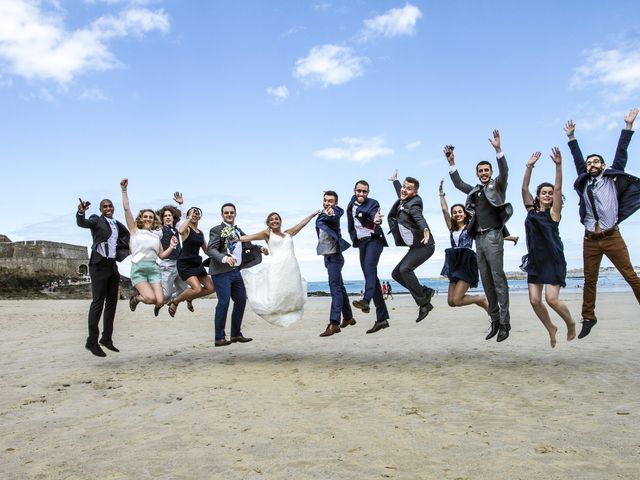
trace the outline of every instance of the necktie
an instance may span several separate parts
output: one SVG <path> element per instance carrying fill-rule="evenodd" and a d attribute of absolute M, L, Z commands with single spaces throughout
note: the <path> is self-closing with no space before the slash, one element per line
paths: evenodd
<path fill-rule="evenodd" d="M 595 178 L 587 187 L 587 195 L 589 199 L 590 202 L 593 215 L 596 222 L 597 224 L 599 221 L 599 216 L 597 212 L 596 205 L 595 196 L 593 191 L 596 183 L 596 182 Z"/>

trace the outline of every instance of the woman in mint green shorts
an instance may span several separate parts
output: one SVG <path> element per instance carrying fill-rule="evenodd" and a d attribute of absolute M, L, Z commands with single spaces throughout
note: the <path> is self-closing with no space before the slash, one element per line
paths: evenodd
<path fill-rule="evenodd" d="M 162 234 L 161 229 L 162 223 L 153 209 L 142 209 L 134 220 L 129 204 L 127 191 L 128 179 L 121 180 L 122 199 L 126 222 L 131 234 L 130 242 L 131 258 L 132 265 L 130 278 L 135 291 L 131 297 L 129 303 L 131 311 L 135 311 L 138 303 L 152 304 L 159 308 L 163 305 L 164 298 L 161 283 L 162 278 L 160 268 L 156 262 L 158 258 L 164 259 L 172 254 L 178 244 L 178 240 L 175 236 L 171 239 L 169 247 L 165 250 L 162 246 L 160 240 Z"/>

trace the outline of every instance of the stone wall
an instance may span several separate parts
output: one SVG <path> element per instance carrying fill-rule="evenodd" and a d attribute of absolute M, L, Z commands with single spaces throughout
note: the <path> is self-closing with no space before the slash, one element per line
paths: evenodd
<path fill-rule="evenodd" d="M 0 242 L 0 278 L 24 279 L 26 278 L 47 280 L 78 277 L 87 273 L 89 259 L 87 247 L 55 242 L 39 240 L 35 241 L 7 242 Z"/>

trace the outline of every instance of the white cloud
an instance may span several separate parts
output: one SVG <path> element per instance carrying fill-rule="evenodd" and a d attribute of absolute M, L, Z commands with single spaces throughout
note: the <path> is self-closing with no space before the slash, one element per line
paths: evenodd
<path fill-rule="evenodd" d="M 360 34 L 360 41 L 368 41 L 377 37 L 392 37 L 410 35 L 415 34 L 415 27 L 418 19 L 422 17 L 422 13 L 418 7 L 408 4 L 403 7 L 391 9 L 379 16 L 364 20 L 364 27 Z"/>
<path fill-rule="evenodd" d="M 640 91 L 640 47 L 636 45 L 630 45 L 617 49 L 593 49 L 586 52 L 586 62 L 576 69 L 570 83 L 572 88 L 583 88 L 589 86 L 596 86 L 603 90 L 606 96 L 618 100 L 626 99 Z"/>
<path fill-rule="evenodd" d="M 321 149 L 314 152 L 315 156 L 323 159 L 334 160 L 345 160 L 360 163 L 366 163 L 377 157 L 390 155 L 394 153 L 392 149 L 385 146 L 385 142 L 383 138 L 379 137 L 363 138 L 365 137 L 346 137 L 339 140 L 345 146 L 341 147 L 333 147 Z"/>
<path fill-rule="evenodd" d="M 332 4 L 328 2 L 320 2 L 312 5 L 313 10 L 318 11 L 325 11 L 329 10 L 332 6 Z"/>
<path fill-rule="evenodd" d="M 286 37 L 297 34 L 298 33 L 306 30 L 306 27 L 298 25 L 299 26 L 294 26 L 290 28 L 282 34 L 282 37 Z"/>
<path fill-rule="evenodd" d="M 35 0 L 0 1 L 0 59 L 10 75 L 21 76 L 30 79 L 52 80 L 64 85 L 72 81 L 76 75 L 92 70 L 103 71 L 117 67 L 119 63 L 109 49 L 107 43 L 111 39 L 133 35 L 139 35 L 156 30 L 167 32 L 170 27 L 169 16 L 162 10 L 151 11 L 145 8 L 133 7 L 125 9 L 117 15 L 104 15 L 85 27 L 75 30 L 66 30 L 61 15 L 58 11 L 46 11 L 41 3 Z"/>
<path fill-rule="evenodd" d="M 99 89 L 86 89 L 79 95 L 78 99 L 80 100 L 98 102 L 103 101 L 107 101 L 110 99 Z"/>
<path fill-rule="evenodd" d="M 307 56 L 296 61 L 296 66 L 294 70 L 294 76 L 299 79 L 313 83 L 318 83 L 324 87 L 346 83 L 362 75 L 364 71 L 364 64 L 368 62 L 368 58 L 355 56 L 350 48 L 331 44 L 325 44 L 325 45 L 313 47 Z"/>
<path fill-rule="evenodd" d="M 412 151 L 422 145 L 422 141 L 417 140 L 406 145 L 406 149 L 410 151 Z"/>
<path fill-rule="evenodd" d="M 274 87 L 267 87 L 266 92 L 270 95 L 274 97 L 278 100 L 284 100 L 289 97 L 289 92 L 288 88 L 284 85 L 280 85 L 282 86 Z"/>

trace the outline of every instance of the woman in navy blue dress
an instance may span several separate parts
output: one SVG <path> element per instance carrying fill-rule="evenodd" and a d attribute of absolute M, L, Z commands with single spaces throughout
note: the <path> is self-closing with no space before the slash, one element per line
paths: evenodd
<path fill-rule="evenodd" d="M 535 200 L 531 194 L 529 188 L 532 170 L 541 156 L 540 152 L 535 152 L 527 162 L 522 185 L 522 198 L 528 213 L 525 221 L 526 239 L 528 253 L 522 267 L 528 274 L 529 300 L 536 314 L 549 333 L 551 348 L 555 347 L 557 328 L 551 320 L 548 310 L 542 302 L 542 291 L 544 286 L 546 303 L 565 321 L 567 328 L 567 342 L 575 338 L 575 323 L 565 303 L 559 300 L 559 289 L 565 286 L 566 270 L 566 263 L 563 251 L 563 244 L 558 233 L 562 207 L 562 158 L 558 147 L 553 147 L 551 158 L 555 164 L 555 184 L 543 183 L 537 186 Z"/>
<path fill-rule="evenodd" d="M 443 180 L 441 180 L 439 190 L 441 207 L 446 225 L 450 232 L 451 248 L 445 249 L 445 264 L 440 274 L 449 278 L 449 284 L 447 300 L 449 306 L 456 307 L 474 304 L 479 306 L 488 312 L 488 303 L 485 295 L 468 295 L 467 292 L 470 287 L 475 289 L 479 280 L 478 267 L 476 254 L 473 248 L 473 240 L 469 234 L 467 228 L 469 217 L 462 204 L 454 204 L 449 211 L 443 188 Z"/>

